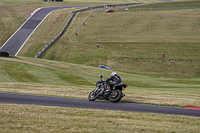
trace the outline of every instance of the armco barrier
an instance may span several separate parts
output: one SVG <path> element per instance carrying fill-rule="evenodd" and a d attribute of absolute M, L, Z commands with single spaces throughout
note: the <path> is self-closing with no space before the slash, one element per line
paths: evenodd
<path fill-rule="evenodd" d="M 72 15 L 69 20 L 66 24 L 62 31 L 61 30 L 60 34 L 57 34 L 59 35 L 55 37 L 49 44 L 45 46 L 45 48 L 36 55 L 35 58 L 39 58 L 52 44 L 53 46 L 53 42 L 54 43 L 63 35 L 70 23 L 73 18 L 77 12 L 81 12 L 85 11 L 90 10 L 101 8 L 104 8 L 104 6 L 97 6 L 93 7 L 90 7 L 83 9 L 75 11 L 72 12 Z M 133 3 L 131 4 L 125 4 L 111 5 L 107 5 L 105 6 L 110 7 L 117 6 L 115 7 L 120 6 L 127 6 L 134 5 L 143 4 L 141 3 Z"/>
<path fill-rule="evenodd" d="M 63 35 L 70 23 L 73 18 L 77 12 L 81 12 L 85 11 L 90 10 L 101 8 L 104 8 L 104 6 L 97 6 L 93 7 L 90 7 L 83 9 L 75 11 L 74 10 L 71 17 L 63 29 L 58 36 L 57 36 L 47 45 L 46 46 L 46 47 L 35 56 L 35 58 L 39 58 L 49 47 Z M 161 10 L 176 9 L 191 9 L 200 8 L 200 6 L 191 6 L 189 7 L 172 7 L 156 8 L 134 8 L 131 10 L 137 10 L 135 11 L 140 10 Z M 134 5 L 143 4 L 141 3 L 133 3 L 131 4 L 126 4 L 110 5 L 106 5 L 106 7 L 113 7 L 113 6 L 117 7 L 122 6 L 127 6 Z M 77 30 L 78 30 L 81 28 L 79 27 Z"/>
<path fill-rule="evenodd" d="M 57 36 L 47 45 L 46 46 L 46 47 L 35 56 L 35 58 L 39 58 L 50 46 L 54 43 L 63 35 L 70 23 L 76 13 L 77 12 L 73 12 L 72 15 L 67 23 L 60 33 L 61 34 L 57 34 L 59 35 Z"/>

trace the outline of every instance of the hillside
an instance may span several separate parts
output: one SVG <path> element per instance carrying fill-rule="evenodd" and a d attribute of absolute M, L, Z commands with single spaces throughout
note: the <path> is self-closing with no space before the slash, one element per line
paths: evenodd
<path fill-rule="evenodd" d="M 90 15 L 94 11 L 90 11 L 77 14 L 70 27 L 61 39 L 57 42 L 39 59 L 33 57 L 58 34 L 70 16 L 73 9 L 53 11 L 44 21 L 27 42 L 18 56 L 11 56 L 7 58 L 0 57 L 0 92 L 40 95 L 83 99 L 87 99 L 88 95 L 95 87 L 96 81 L 100 80 L 100 74 L 105 78 L 109 77 L 112 71 L 116 71 L 122 78 L 123 82 L 129 84 L 125 92 L 126 96 L 122 98 L 120 105 L 126 102 L 141 104 L 158 105 L 175 107 L 194 106 L 199 106 L 200 87 L 199 34 L 199 17 L 200 9 L 157 10 L 137 11 L 116 11 L 111 14 L 105 14 L 104 10 L 94 13 L 94 17 L 87 22 L 85 27 L 82 27 L 75 39 L 74 34 L 77 29 Z M 0 116 L 1 132 L 68 132 L 72 133 L 83 132 L 91 133 L 95 132 L 100 133 L 105 132 L 131 132 L 151 133 L 160 132 L 199 132 L 199 117 L 146 113 L 91 109 L 64 108 L 58 107 L 27 105 L 5 104 L 0 104 L 1 111 Z M 64 0 L 64 2 L 44 2 L 40 0 L 1 0 L 0 3 L 1 10 L 0 15 L 0 47 L 29 16 L 32 11 L 39 7 L 52 6 L 85 5 L 103 5 L 103 0 Z M 177 1 L 181 1 L 178 6 L 185 6 L 189 3 L 198 5 L 200 1 L 186 0 L 177 0 L 172 2 L 160 2 L 157 0 L 128 0 L 129 3 L 134 2 L 145 3 L 139 8 L 164 7 L 177 5 Z M 111 67 L 111 70 L 100 69 L 96 67 L 101 64 Z M 111 0 L 106 0 L 106 4 L 118 3 L 119 1 Z M 96 43 L 100 44 L 100 48 L 96 49 Z M 127 0 L 119 0 L 122 2 L 127 2 Z M 116 10 L 121 10 L 121 8 L 116 8 Z M 173 30 L 173 35 L 169 33 Z M 128 9 L 139 7 L 137 6 Z M 175 28 L 178 25 L 182 26 Z"/>
<path fill-rule="evenodd" d="M 94 12 L 94 18 L 90 18 L 86 23 L 86 26 L 82 27 L 78 32 L 78 37 L 74 36 L 75 33 L 78 27 L 83 24 L 93 11 L 78 13 L 72 23 L 68 30 L 61 39 L 54 44 L 41 58 L 62 61 L 93 66 L 97 66 L 102 64 L 110 67 L 116 70 L 145 74 L 154 74 L 198 76 L 200 75 L 199 66 L 200 68 L 199 53 L 200 48 L 199 37 L 200 31 L 198 30 L 199 14 L 199 8 L 195 9 L 183 9 L 151 10 L 132 11 L 132 10 L 125 12 L 118 8 L 116 12 L 107 14 L 104 11 Z M 46 30 L 41 30 L 53 26 L 45 24 L 51 20 L 53 25 L 57 20 L 50 19 L 57 14 L 63 14 L 59 17 L 70 16 L 71 11 L 56 11 L 50 15 L 30 39 L 22 50 L 18 55 L 33 57 L 45 46 L 48 41 L 46 38 L 54 37 L 49 33 L 48 36 L 42 37 L 41 35 L 46 33 Z M 190 2 L 189 6 L 187 2 L 164 2 L 153 4 L 147 4 L 127 8 L 133 8 L 168 7 L 172 6 L 183 7 L 187 7 L 196 5 L 200 4 L 198 1 Z M 97 43 L 101 46 L 98 50 L 96 47 Z M 36 38 L 42 38 L 40 39 L 34 39 Z"/>
<path fill-rule="evenodd" d="M 102 5 L 105 3 L 101 1 L 103 0 L 65 0 L 62 2 L 54 2 L 48 1 L 50 2 L 45 2 L 42 0 L 1 0 L 0 3 L 1 10 L 0 15 L 0 46 L 19 28 L 22 23 L 30 17 L 30 15 L 35 9 L 43 7 L 58 6 L 80 6 L 89 5 L 91 6 Z M 145 3 L 149 3 L 157 1 L 158 0 L 148 0 L 150 1 L 143 0 L 139 0 L 137 1 L 133 0 L 129 0 L 130 3 L 139 2 Z M 106 0 L 106 3 L 104 4 L 113 4 L 117 3 L 118 5 L 119 1 L 110 0 Z M 127 1 L 126 0 L 123 0 L 119 3 L 123 3 Z"/>

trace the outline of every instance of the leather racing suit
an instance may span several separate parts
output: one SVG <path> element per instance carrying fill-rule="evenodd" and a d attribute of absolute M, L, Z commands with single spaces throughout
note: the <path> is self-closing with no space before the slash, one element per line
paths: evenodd
<path fill-rule="evenodd" d="M 113 76 L 109 77 L 111 78 L 106 79 L 106 83 L 107 82 L 109 89 L 110 87 L 111 85 L 111 89 L 114 85 L 121 83 L 122 81 L 121 82 L 121 77 L 119 75 L 115 75 Z M 110 82 L 108 81 L 112 80 L 112 82 Z"/>

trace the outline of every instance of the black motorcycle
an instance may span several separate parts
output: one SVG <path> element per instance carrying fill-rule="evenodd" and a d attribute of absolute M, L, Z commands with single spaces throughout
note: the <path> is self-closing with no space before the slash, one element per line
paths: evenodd
<path fill-rule="evenodd" d="M 123 94 L 122 90 L 126 91 L 125 90 L 125 89 L 127 86 L 127 84 L 122 83 L 122 82 L 111 87 L 111 91 L 108 91 L 107 86 L 106 79 L 102 80 L 103 76 L 101 74 L 100 79 L 101 77 L 101 81 L 99 81 L 96 83 L 96 87 L 98 88 L 95 89 L 89 94 L 88 99 L 91 101 L 95 101 L 96 99 L 105 100 L 109 100 L 114 103 L 116 103 L 120 101 L 122 97 L 126 96 L 124 95 L 126 94 Z"/>

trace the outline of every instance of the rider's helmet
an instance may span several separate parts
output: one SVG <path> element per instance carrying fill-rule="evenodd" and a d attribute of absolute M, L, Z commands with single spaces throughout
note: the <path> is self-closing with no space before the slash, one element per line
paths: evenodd
<path fill-rule="evenodd" d="M 112 76 L 114 76 L 118 74 L 116 72 L 112 72 L 111 75 Z"/>

